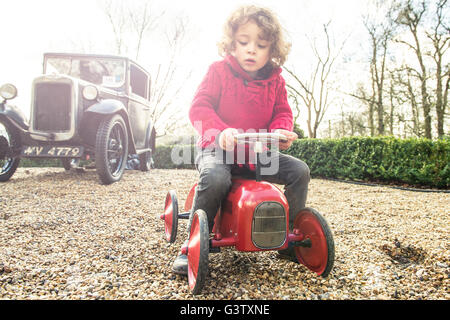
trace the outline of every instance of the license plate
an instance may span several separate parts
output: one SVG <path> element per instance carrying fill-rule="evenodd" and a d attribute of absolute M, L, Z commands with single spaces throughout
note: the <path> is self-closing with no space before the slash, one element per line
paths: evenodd
<path fill-rule="evenodd" d="M 84 149 L 80 146 L 76 147 L 58 146 L 25 146 L 22 150 L 22 156 L 29 157 L 68 157 L 72 158 L 75 157 L 82 157 Z"/>

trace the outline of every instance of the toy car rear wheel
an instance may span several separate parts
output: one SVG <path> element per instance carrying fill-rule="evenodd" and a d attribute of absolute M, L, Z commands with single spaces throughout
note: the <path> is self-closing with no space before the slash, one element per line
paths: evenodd
<path fill-rule="evenodd" d="M 294 250 L 298 261 L 314 272 L 323 277 L 328 276 L 332 269 L 334 264 L 334 254 L 335 256 L 334 242 L 331 230 L 328 225 L 324 217 L 317 211 L 311 208 L 305 208 L 300 211 L 296 217 L 294 223 L 294 230 L 298 229 L 305 237 L 311 241 L 311 246 L 307 247 L 295 247 Z"/>
<path fill-rule="evenodd" d="M 177 197 L 175 191 L 172 190 L 167 193 L 165 201 L 165 206 L 164 213 L 162 218 L 164 218 L 165 232 L 166 240 L 170 243 L 175 242 L 177 233 L 178 223 L 178 204 Z"/>
<path fill-rule="evenodd" d="M 204 285 L 208 271 L 209 237 L 209 230 L 207 216 L 203 210 L 199 209 L 193 214 L 189 237 L 187 253 L 188 259 L 188 281 L 191 292 L 195 295 L 200 293 Z"/>
<path fill-rule="evenodd" d="M 110 184 L 120 180 L 123 174 L 126 165 L 128 153 L 128 134 L 126 125 L 123 119 L 120 115 L 116 114 L 102 121 L 97 131 L 95 151 L 95 161 L 98 175 L 103 184 Z"/>
<path fill-rule="evenodd" d="M 11 157 L 7 155 L 8 151 L 9 151 L 20 146 L 20 138 L 19 134 L 16 130 L 5 123 L 0 122 L 0 182 L 4 182 L 8 181 L 15 172 L 20 162 L 20 157 Z"/>

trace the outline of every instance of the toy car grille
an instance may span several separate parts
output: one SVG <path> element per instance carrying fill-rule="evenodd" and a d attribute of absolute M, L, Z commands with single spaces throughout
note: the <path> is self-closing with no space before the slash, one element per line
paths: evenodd
<path fill-rule="evenodd" d="M 252 226 L 252 240 L 255 246 L 266 249 L 279 247 L 284 244 L 286 237 L 286 214 L 283 206 L 277 202 L 263 202 L 255 209 Z"/>
<path fill-rule="evenodd" d="M 34 129 L 41 131 L 51 131 L 58 132 L 70 130 L 71 116 L 71 85 L 66 83 L 56 83 L 50 82 L 48 83 L 37 83 L 35 87 L 34 112 Z"/>

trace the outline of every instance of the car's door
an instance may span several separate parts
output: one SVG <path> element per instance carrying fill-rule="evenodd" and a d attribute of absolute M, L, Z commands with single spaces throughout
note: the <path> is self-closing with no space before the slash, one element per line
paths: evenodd
<path fill-rule="evenodd" d="M 150 88 L 149 86 L 150 82 L 147 73 L 137 66 L 130 62 L 130 89 L 128 110 L 130 119 L 131 127 L 137 149 L 145 148 L 147 132 L 147 128 L 150 121 L 151 114 L 150 105 L 148 100 Z"/>

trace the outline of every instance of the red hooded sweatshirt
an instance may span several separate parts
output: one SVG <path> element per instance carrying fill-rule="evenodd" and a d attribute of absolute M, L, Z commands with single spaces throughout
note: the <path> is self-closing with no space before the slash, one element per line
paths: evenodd
<path fill-rule="evenodd" d="M 277 129 L 293 130 L 293 118 L 292 111 L 288 103 L 285 81 L 281 75 L 281 67 L 273 68 L 266 79 L 253 79 L 242 69 L 236 59 L 229 54 L 224 60 L 213 63 L 198 88 L 190 108 L 189 116 L 192 123 L 201 136 L 197 144 L 202 148 L 215 145 L 215 140 L 218 134 L 225 129 L 230 127 L 243 130 L 243 132 L 256 132 L 260 130 L 271 132 Z"/>

